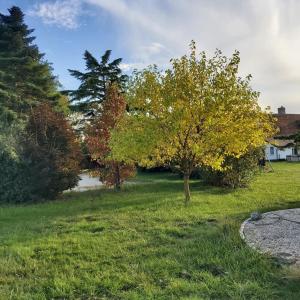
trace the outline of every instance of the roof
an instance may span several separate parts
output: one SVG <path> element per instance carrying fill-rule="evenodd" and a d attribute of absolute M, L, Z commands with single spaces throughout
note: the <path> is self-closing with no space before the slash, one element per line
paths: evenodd
<path fill-rule="evenodd" d="M 276 139 L 272 138 L 274 139 L 269 139 L 268 142 L 270 144 L 277 147 L 282 148 L 292 146 L 294 145 L 294 140 L 288 139 Z"/>
<path fill-rule="evenodd" d="M 274 115 L 277 119 L 278 120 L 277 123 L 280 130 L 278 134 L 277 132 L 277 136 L 288 136 L 293 135 L 300 131 L 300 114 L 274 114 Z"/>

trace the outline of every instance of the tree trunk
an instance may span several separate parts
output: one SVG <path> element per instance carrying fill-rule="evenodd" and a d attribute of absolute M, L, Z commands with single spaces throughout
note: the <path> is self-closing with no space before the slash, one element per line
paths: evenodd
<path fill-rule="evenodd" d="M 185 199 L 185 203 L 186 205 L 189 204 L 190 200 L 190 193 L 189 180 L 190 174 L 186 172 L 184 174 L 184 187 Z"/>
<path fill-rule="evenodd" d="M 119 165 L 117 164 L 115 171 L 115 188 L 116 190 L 120 190 L 121 188 L 120 173 Z"/>

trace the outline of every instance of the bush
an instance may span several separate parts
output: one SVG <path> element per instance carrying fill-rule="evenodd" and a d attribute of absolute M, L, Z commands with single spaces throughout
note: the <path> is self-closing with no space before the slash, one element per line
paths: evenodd
<path fill-rule="evenodd" d="M 0 176 L 0 202 L 22 202 L 30 199 L 28 187 L 28 178 L 26 175 L 26 166 L 16 157 L 12 157 L 9 153 L 5 151 L 1 151 L 0 156 L 1 173 Z"/>
<path fill-rule="evenodd" d="M 220 186 L 226 186 L 231 188 L 246 187 L 257 172 L 258 170 L 258 160 L 265 155 L 262 148 L 258 148 L 250 151 L 246 154 L 238 158 L 227 157 L 223 165 L 226 169 L 223 171 L 217 171 L 210 168 L 201 168 L 198 172 L 203 180 L 207 183 L 211 185 Z"/>
<path fill-rule="evenodd" d="M 80 171 L 79 162 L 81 158 L 80 146 L 72 129 L 62 114 L 58 112 L 53 111 L 49 104 L 42 104 L 31 111 L 27 125 L 24 130 L 24 124 L 18 123 L 14 121 L 8 124 L 7 120 L 0 119 L 0 163 L 1 167 L 0 178 L 0 202 L 24 202 L 32 200 L 48 199 L 52 199 L 58 196 L 64 190 L 74 187 L 77 183 L 79 178 L 78 175 Z"/>
<path fill-rule="evenodd" d="M 33 109 L 30 115 L 28 123 L 25 129 L 24 138 L 22 144 L 22 152 L 23 158 L 26 164 L 28 177 L 30 178 L 30 193 L 32 199 L 52 199 L 56 197 L 63 191 L 73 187 L 78 183 L 80 169 L 79 164 L 81 157 L 80 146 L 72 129 L 62 114 L 53 110 L 49 104 L 45 103 Z"/>
<path fill-rule="evenodd" d="M 0 164 L 1 168 L 0 177 L 0 202 L 8 202 L 25 201 L 29 199 L 28 182 L 28 176 L 26 176 L 26 166 L 22 160 L 20 159 L 18 145 L 17 141 L 18 141 L 22 128 L 21 124 L 17 124 L 17 123 L 1 119 L 0 124 Z"/>

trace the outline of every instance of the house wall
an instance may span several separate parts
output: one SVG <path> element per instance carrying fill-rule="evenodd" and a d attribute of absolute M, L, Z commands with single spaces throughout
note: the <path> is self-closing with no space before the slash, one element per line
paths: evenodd
<path fill-rule="evenodd" d="M 271 160 L 287 159 L 286 158 L 287 155 L 293 155 L 294 153 L 294 148 L 292 147 L 282 148 L 280 149 L 273 145 L 269 144 L 268 143 L 265 149 L 266 159 Z M 273 147 L 273 151 L 272 153 L 272 149 Z"/>

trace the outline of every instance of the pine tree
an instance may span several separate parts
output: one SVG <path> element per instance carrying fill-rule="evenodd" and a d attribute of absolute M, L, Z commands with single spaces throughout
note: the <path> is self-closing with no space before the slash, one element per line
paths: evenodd
<path fill-rule="evenodd" d="M 127 75 L 123 75 L 120 66 L 122 59 L 120 58 L 116 59 L 109 63 L 110 58 L 111 54 L 111 50 L 106 50 L 100 61 L 97 60 L 89 51 L 85 51 L 84 56 L 86 67 L 86 72 L 81 72 L 77 70 L 69 70 L 70 74 L 81 82 L 79 88 L 75 90 L 64 91 L 71 96 L 71 100 L 75 102 L 75 106 L 81 110 L 89 109 L 96 103 L 100 103 L 104 100 L 107 88 L 111 83 L 117 83 L 124 90 L 127 80 Z"/>
<path fill-rule="evenodd" d="M 33 42 L 36 38 L 31 35 L 33 31 L 24 22 L 24 15 L 20 8 L 14 6 L 8 10 L 9 15 L 0 14 L 0 103 L 1 105 L 0 114 L 22 116 L 28 112 L 34 106 L 43 101 L 48 101 L 55 104 L 59 101 L 60 95 L 58 92 L 58 83 L 55 77 L 51 74 L 52 69 L 49 63 L 44 60 L 44 54 L 40 53 L 38 48 Z"/>

